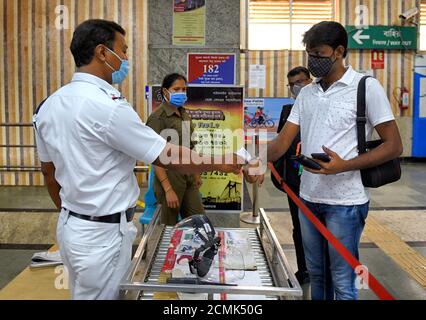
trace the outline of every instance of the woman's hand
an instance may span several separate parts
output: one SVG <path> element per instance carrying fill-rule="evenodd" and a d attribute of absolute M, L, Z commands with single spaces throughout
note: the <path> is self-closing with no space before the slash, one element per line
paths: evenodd
<path fill-rule="evenodd" d="M 174 188 L 169 188 L 166 193 L 166 199 L 168 207 L 172 209 L 176 209 L 179 208 L 179 200 L 176 194 L 173 189 Z"/>

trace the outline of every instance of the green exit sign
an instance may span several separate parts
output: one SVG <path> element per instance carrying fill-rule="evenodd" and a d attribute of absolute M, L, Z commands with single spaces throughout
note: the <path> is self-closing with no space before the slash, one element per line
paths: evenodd
<path fill-rule="evenodd" d="M 417 27 L 389 26 L 370 26 L 367 28 L 363 28 L 352 26 L 345 26 L 348 33 L 349 41 L 348 49 L 375 49 L 398 50 L 417 50 Z"/>

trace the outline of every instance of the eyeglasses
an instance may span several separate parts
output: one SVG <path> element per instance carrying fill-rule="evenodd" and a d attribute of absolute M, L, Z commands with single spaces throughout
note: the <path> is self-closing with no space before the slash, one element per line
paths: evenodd
<path fill-rule="evenodd" d="M 289 88 L 292 87 L 297 84 L 297 85 L 301 85 L 305 82 L 309 80 L 310 79 L 302 79 L 298 80 L 293 83 L 287 84 L 287 88 L 288 86 Z"/>

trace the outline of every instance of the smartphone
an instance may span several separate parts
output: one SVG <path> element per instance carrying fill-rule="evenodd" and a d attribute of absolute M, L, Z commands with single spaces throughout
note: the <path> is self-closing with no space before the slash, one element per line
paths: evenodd
<path fill-rule="evenodd" d="M 311 155 L 313 159 L 322 160 L 320 161 L 326 162 L 330 162 L 331 160 L 331 159 L 328 154 L 324 153 L 312 153 Z"/>
<path fill-rule="evenodd" d="M 301 155 L 296 156 L 292 156 L 291 159 L 298 162 L 304 166 L 305 167 L 315 170 L 320 170 L 323 168 L 317 162 L 310 158 L 306 157 L 306 156 L 301 154 Z"/>

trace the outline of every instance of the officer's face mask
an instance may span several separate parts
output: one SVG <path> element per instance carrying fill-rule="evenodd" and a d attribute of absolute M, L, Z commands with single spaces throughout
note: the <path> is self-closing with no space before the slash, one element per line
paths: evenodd
<path fill-rule="evenodd" d="M 332 57 L 333 55 L 329 57 L 323 57 L 319 56 L 309 55 L 308 62 L 308 68 L 314 77 L 318 78 L 322 78 L 327 76 L 330 72 L 334 64 L 337 60 L 337 57 L 333 62 Z"/>
<path fill-rule="evenodd" d="M 183 107 L 187 100 L 187 96 L 186 93 L 182 92 L 170 92 L 170 91 L 166 89 L 169 93 L 169 97 L 170 97 L 168 102 L 172 105 L 176 107 Z"/>
<path fill-rule="evenodd" d="M 115 84 L 119 84 L 123 82 L 126 78 L 128 75 L 130 66 L 128 60 L 121 59 L 115 52 L 108 48 L 107 49 L 107 50 L 114 54 L 121 62 L 121 64 L 119 70 L 114 70 L 114 69 L 109 63 L 105 61 L 105 62 L 109 68 L 110 67 L 114 72 L 112 74 L 112 83 Z"/>

